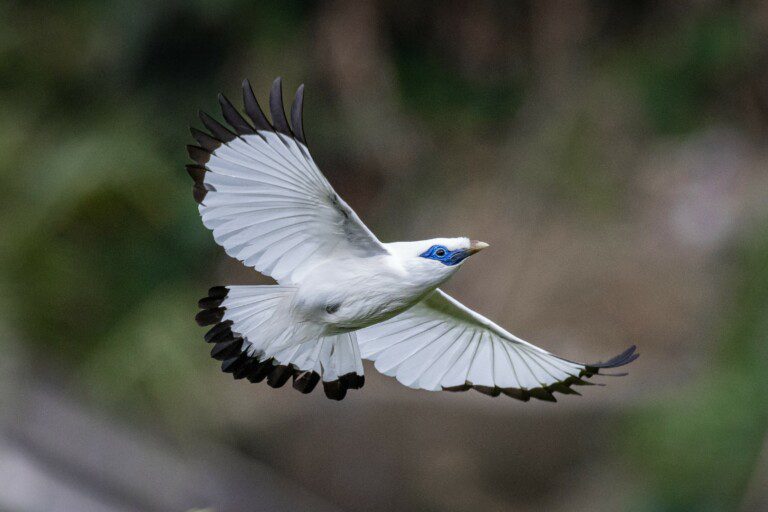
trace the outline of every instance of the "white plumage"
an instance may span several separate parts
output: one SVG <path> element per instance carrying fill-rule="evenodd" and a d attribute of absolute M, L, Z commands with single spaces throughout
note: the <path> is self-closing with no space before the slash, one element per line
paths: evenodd
<path fill-rule="evenodd" d="M 276 280 L 279 285 L 214 287 L 200 303 L 199 324 L 213 326 L 204 338 L 213 345 L 212 357 L 222 360 L 222 369 L 236 377 L 280 387 L 293 377 L 293 386 L 307 394 L 322 380 L 327 397 L 342 400 L 348 388 L 359 389 L 364 383 L 362 357 L 374 361 L 376 369 L 412 388 L 458 391 L 473 388 L 493 396 L 502 393 L 525 401 L 532 397 L 554 401 L 553 392 L 576 393 L 570 387 L 606 368 L 627 364 L 637 357 L 634 346 L 606 363 L 584 364 L 565 360 L 516 337 L 437 288 L 486 244 L 462 237 L 382 244 L 329 184 L 311 157 L 302 128 L 303 86 L 298 89 L 289 124 L 283 108 L 280 78 L 273 83 L 270 99 L 271 123 L 265 118 L 247 81 L 243 85 L 245 110 L 251 122 L 246 121 L 225 97 L 219 96 L 222 112 L 232 131 L 202 112 L 200 116 L 209 133 L 191 129 L 200 146 L 187 146 L 195 164 L 188 167 L 202 219 L 226 253 Z"/>

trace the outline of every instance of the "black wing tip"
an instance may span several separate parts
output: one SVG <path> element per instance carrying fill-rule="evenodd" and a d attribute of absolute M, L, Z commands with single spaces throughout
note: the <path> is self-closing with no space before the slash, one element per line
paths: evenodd
<path fill-rule="evenodd" d="M 215 138 L 225 143 L 228 143 L 237 138 L 237 134 L 226 127 L 204 111 L 200 110 L 198 112 L 198 116 L 203 124 Z"/>
<path fill-rule="evenodd" d="M 532 398 L 549 402 L 557 402 L 557 398 L 553 395 L 556 392 L 566 395 L 575 395 L 580 396 L 580 393 L 572 389 L 571 386 L 578 385 L 592 385 L 592 383 L 582 380 L 580 377 L 572 376 L 564 380 L 556 382 L 552 384 L 535 388 L 503 388 L 496 386 L 490 386 L 476 385 L 468 381 L 461 385 L 446 387 L 442 387 L 443 391 L 458 392 L 463 392 L 471 389 L 479 392 L 485 395 L 493 397 L 504 395 L 527 403 Z"/>
<path fill-rule="evenodd" d="M 223 142 L 207 133 L 194 127 L 190 127 L 190 132 L 193 137 L 198 143 L 200 147 L 201 147 L 210 153 L 212 153 L 221 146 Z"/>
<path fill-rule="evenodd" d="M 248 135 L 256 133 L 256 131 L 242 116 L 227 97 L 223 93 L 218 93 L 218 101 L 223 115 L 228 124 L 233 128 L 238 135 Z"/>
<path fill-rule="evenodd" d="M 596 375 L 601 369 L 606 369 L 615 368 L 627 365 L 636 360 L 641 355 L 635 351 L 637 349 L 636 345 L 633 345 L 621 353 L 605 362 L 599 362 L 585 365 L 587 371 Z"/>
<path fill-rule="evenodd" d="M 204 166 L 209 160 L 211 156 L 211 152 L 204 148 L 205 147 L 189 144 L 186 147 L 189 156 L 191 160 L 202 166 Z"/>
<path fill-rule="evenodd" d="M 204 178 L 206 171 L 205 167 L 201 166 L 197 164 L 186 164 L 185 167 L 188 173 L 195 183 L 196 184 L 203 184 Z"/>
<path fill-rule="evenodd" d="M 633 345 L 621 353 L 605 362 L 586 365 L 578 377 L 572 376 L 564 380 L 536 388 L 503 388 L 475 385 L 470 382 L 461 385 L 442 389 L 449 391 L 464 391 L 472 389 L 492 397 L 502 394 L 526 402 L 533 398 L 544 401 L 557 402 L 554 392 L 581 396 L 580 393 L 571 388 L 571 386 L 582 385 L 595 385 L 594 383 L 583 380 L 582 377 L 590 378 L 594 375 L 624 376 L 629 373 L 604 374 L 599 371 L 624 366 L 636 360 L 640 354 L 636 353 L 637 345 Z"/>
<path fill-rule="evenodd" d="M 213 186 L 204 182 L 204 178 L 207 171 L 204 164 L 198 163 L 196 164 L 187 164 L 185 167 L 188 173 L 194 182 L 193 187 L 192 186 L 194 200 L 199 204 L 202 204 L 208 192 L 216 189 Z M 188 146 L 190 154 L 203 155 L 203 149 L 196 146 Z"/>
<path fill-rule="evenodd" d="M 590 378 L 595 375 L 618 376 L 625 376 L 629 373 L 601 373 L 601 370 L 625 366 L 636 360 L 640 354 L 636 352 L 637 346 L 633 345 L 608 361 L 585 365 L 579 376 L 572 376 L 564 380 L 548 385 L 535 388 L 500 388 L 496 386 L 488 386 L 476 385 L 468 381 L 461 385 L 447 387 L 443 387 L 443 391 L 460 392 L 472 389 L 489 396 L 495 397 L 501 394 L 526 402 L 532 398 L 552 402 L 558 402 L 553 393 L 580 395 L 580 393 L 572 389 L 571 386 L 580 385 L 595 385 L 594 383 L 583 380 L 582 377 Z"/>
<path fill-rule="evenodd" d="M 294 100 L 291 107 L 291 127 L 295 135 L 296 140 L 297 140 L 306 146 L 307 144 L 303 126 L 303 112 L 304 84 L 300 84 L 295 94 Z"/>
<path fill-rule="evenodd" d="M 274 131 L 274 129 L 267 119 L 257 100 L 250 82 L 247 78 L 242 81 L 242 93 L 244 106 L 246 113 L 253 123 L 257 130 L 268 131 Z"/>
<path fill-rule="evenodd" d="M 227 127 L 202 110 L 197 110 L 197 115 L 208 132 L 190 126 L 190 133 L 198 145 L 186 145 L 190 158 L 200 166 L 205 166 L 218 148 L 234 140 L 239 136 L 257 134 L 259 130 L 277 132 L 294 139 L 306 146 L 306 139 L 303 127 L 303 105 L 304 83 L 298 87 L 294 101 L 291 107 L 291 121 L 289 125 L 284 108 L 282 94 L 282 78 L 278 77 L 274 80 L 270 93 L 269 104 L 272 122 L 266 118 L 255 96 L 250 82 L 247 78 L 242 81 L 243 100 L 245 112 L 253 124 L 249 123 L 224 94 L 218 93 L 217 98 Z M 196 201 L 201 204 L 206 192 L 198 187 L 194 192 Z"/>
<path fill-rule="evenodd" d="M 269 100 L 270 112 L 273 127 L 276 132 L 280 133 L 292 138 L 296 138 L 295 137 L 287 120 L 284 108 L 282 93 L 282 77 L 278 76 L 273 82 L 271 87 Z"/>

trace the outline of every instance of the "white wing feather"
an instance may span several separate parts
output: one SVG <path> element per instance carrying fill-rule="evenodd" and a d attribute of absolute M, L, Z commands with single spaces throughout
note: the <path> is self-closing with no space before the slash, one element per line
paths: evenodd
<path fill-rule="evenodd" d="M 299 89 L 294 107 L 294 129 L 289 129 L 282 106 L 279 78 L 273 86 L 270 102 L 273 124 L 267 123 L 248 84 L 244 83 L 244 95 L 247 111 L 250 102 L 259 112 L 248 112 L 253 119 L 255 128 L 245 121 L 226 98 L 220 97 L 223 112 L 234 133 L 203 113 L 200 118 L 213 135 L 192 129 L 201 146 L 189 146 L 190 155 L 198 164 L 187 167 L 196 180 L 195 193 L 204 225 L 213 231 L 214 238 L 229 255 L 284 284 L 298 283 L 309 268 L 333 257 L 352 256 L 363 257 L 386 253 L 386 249 L 346 203 L 338 195 L 317 167 L 304 141 L 300 111 L 304 88 Z"/>
<path fill-rule="evenodd" d="M 600 369 L 621 366 L 634 360 L 638 355 L 633 347 L 605 363 L 586 364 L 573 362 L 559 357 L 516 337 L 488 319 L 468 308 L 438 289 L 418 304 L 390 320 L 358 331 L 358 339 L 362 356 L 375 362 L 377 370 L 412 388 L 461 391 L 472 388 L 494 396 L 503 393 L 526 401 L 532 397 L 553 401 L 552 392 L 575 393 L 569 386 L 584 383 L 581 379 L 598 373 Z"/>

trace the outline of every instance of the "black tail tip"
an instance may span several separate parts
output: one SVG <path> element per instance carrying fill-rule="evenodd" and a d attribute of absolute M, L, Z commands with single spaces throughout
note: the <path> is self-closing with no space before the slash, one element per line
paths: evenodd
<path fill-rule="evenodd" d="M 209 289 L 208 293 L 209 297 L 213 298 L 222 299 L 226 297 L 229 291 L 226 286 L 214 286 Z"/>

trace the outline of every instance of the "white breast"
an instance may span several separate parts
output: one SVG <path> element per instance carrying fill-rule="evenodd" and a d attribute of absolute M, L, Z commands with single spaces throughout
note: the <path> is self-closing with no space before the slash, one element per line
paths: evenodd
<path fill-rule="evenodd" d="M 389 318 L 413 305 L 433 288 L 427 284 L 414 279 L 393 256 L 387 255 L 368 258 L 352 258 L 325 263 L 315 268 L 300 285 L 294 301 L 295 314 L 302 320 L 326 324 L 329 332 L 349 331 L 369 326 Z"/>

